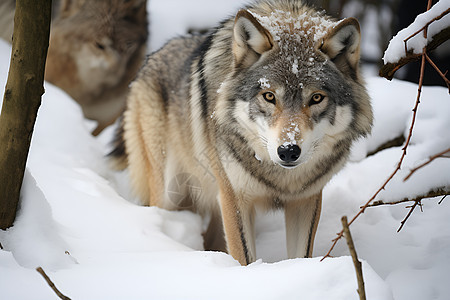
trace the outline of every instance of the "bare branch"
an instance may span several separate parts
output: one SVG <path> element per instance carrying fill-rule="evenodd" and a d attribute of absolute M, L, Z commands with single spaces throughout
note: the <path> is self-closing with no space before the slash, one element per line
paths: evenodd
<path fill-rule="evenodd" d="M 420 201 L 427 198 L 431 198 L 450 195 L 450 187 L 446 187 L 448 188 L 440 188 L 436 190 L 428 192 L 427 194 L 418 196 L 413 199 L 405 198 L 401 200 L 389 202 L 385 202 L 382 200 L 376 201 L 366 207 L 372 207 L 388 205 L 395 205 L 403 203 Z"/>
<path fill-rule="evenodd" d="M 40 267 L 39 267 L 35 270 L 40 273 L 46 281 L 47 283 L 60 299 L 65 300 L 71 300 L 70 298 L 64 295 L 57 289 L 55 285 L 52 281 L 47 275 L 44 270 Z"/>
<path fill-rule="evenodd" d="M 445 74 L 443 73 L 442 72 L 437 66 L 425 52 L 425 56 L 427 60 L 430 64 L 437 72 L 443 79 L 445 82 L 450 93 L 450 80 L 446 78 L 446 74 L 448 70 L 447 70 Z"/>
<path fill-rule="evenodd" d="M 358 259 L 357 255 L 351 234 L 349 229 L 349 225 L 347 221 L 347 217 L 343 216 L 341 220 L 343 227 L 344 236 L 345 236 L 349 250 L 350 251 L 355 268 L 357 279 L 358 287 L 357 291 L 359 295 L 360 300 L 366 300 L 366 297 L 364 285 L 364 281 L 362 271 L 362 267 L 361 263 Z"/>
<path fill-rule="evenodd" d="M 401 223 L 400 227 L 398 228 L 397 232 L 400 232 L 403 227 L 404 226 L 406 222 L 412 214 L 412 213 L 417 206 L 418 204 L 421 208 L 422 207 L 421 200 L 418 200 L 412 205 L 410 210 L 407 215 Z"/>
<path fill-rule="evenodd" d="M 409 199 L 407 198 L 397 201 L 389 202 L 385 202 L 381 200 L 377 201 L 367 207 L 372 207 L 386 205 L 394 205 L 402 203 L 410 202 L 414 202 L 415 203 L 411 206 L 410 206 L 406 208 L 410 208 L 410 210 L 407 215 L 401 223 L 401 224 L 397 232 L 398 232 L 402 229 L 406 222 L 412 214 L 414 210 L 417 206 L 422 207 L 421 201 L 424 199 L 437 197 L 441 196 L 445 196 L 437 203 L 441 204 L 443 200 L 444 200 L 446 196 L 450 195 L 450 187 L 444 187 L 446 188 L 442 188 L 432 191 L 428 192 L 426 195 L 422 195 L 417 197 L 413 199 Z"/>
<path fill-rule="evenodd" d="M 438 158 L 448 158 L 450 157 L 444 155 L 450 152 L 450 148 L 447 149 L 430 157 L 426 162 L 411 170 L 411 171 L 408 176 L 407 175 L 404 179 L 404 181 L 406 181 L 418 170 L 422 168 L 427 165 L 433 161 Z"/>

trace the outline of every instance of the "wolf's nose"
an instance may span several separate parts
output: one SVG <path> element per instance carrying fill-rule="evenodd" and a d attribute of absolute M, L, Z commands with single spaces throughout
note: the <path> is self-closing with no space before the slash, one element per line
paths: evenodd
<path fill-rule="evenodd" d="M 278 147 L 277 152 L 280 159 L 285 162 L 292 162 L 296 161 L 299 157 L 301 153 L 301 150 L 299 146 L 290 144 L 288 145 L 283 145 Z"/>

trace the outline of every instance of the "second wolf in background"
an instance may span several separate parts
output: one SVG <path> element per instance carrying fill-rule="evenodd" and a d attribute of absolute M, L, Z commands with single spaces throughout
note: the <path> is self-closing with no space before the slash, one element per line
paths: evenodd
<path fill-rule="evenodd" d="M 99 126 L 92 133 L 97 134 L 107 126 L 113 123 L 121 114 L 124 109 L 129 84 L 135 77 L 145 58 L 148 33 L 147 24 L 147 0 L 53 0 L 53 14 L 45 76 L 45 80 L 61 88 L 80 104 L 85 117 L 97 121 Z M 15 5 L 15 0 L 3 0 L 0 4 L 0 37 L 11 43 Z"/>
<path fill-rule="evenodd" d="M 337 22 L 297 1 L 281 0 L 267 0 L 257 2 L 239 11 L 235 17 L 223 22 L 206 36 L 190 36 L 174 39 L 157 52 L 150 56 L 132 87 L 121 127 L 117 133 L 115 150 L 111 154 L 119 168 L 128 167 L 135 191 L 144 203 L 170 209 L 188 207 L 212 218 L 205 236 L 205 246 L 209 249 L 223 249 L 225 240 L 229 253 L 243 265 L 253 262 L 256 258 L 254 222 L 256 208 L 271 209 L 285 209 L 288 257 L 310 257 L 321 209 L 322 189 L 334 174 L 342 168 L 347 159 L 353 140 L 370 133 L 372 121 L 371 106 L 359 70 L 360 32 L 358 22 L 351 18 Z M 188 182 L 176 192 L 184 197 L 172 197 L 171 182 L 183 174 Z"/>
<path fill-rule="evenodd" d="M 61 0 L 59 12 L 52 24 L 46 69 L 45 79 L 66 91 L 71 97 L 79 103 L 86 118 L 98 121 L 98 126 L 93 133 L 97 134 L 107 126 L 111 124 L 120 116 L 124 109 L 130 83 L 135 77 L 145 58 L 147 36 L 148 38 L 146 0 L 97 0 L 93 1 L 79 0 Z"/>

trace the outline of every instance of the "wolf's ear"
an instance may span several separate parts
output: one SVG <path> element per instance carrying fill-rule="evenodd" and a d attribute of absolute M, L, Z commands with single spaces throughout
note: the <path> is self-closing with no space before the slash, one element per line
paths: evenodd
<path fill-rule="evenodd" d="M 320 46 L 320 50 L 329 57 L 344 74 L 348 74 L 353 77 L 357 75 L 360 56 L 360 42 L 361 38 L 360 31 L 360 27 L 358 21 L 354 18 L 347 18 L 342 21 L 335 27 L 324 37 L 322 45 Z"/>
<path fill-rule="evenodd" d="M 256 62 L 263 53 L 273 48 L 273 40 L 272 36 L 256 19 L 253 15 L 246 10 L 240 10 L 236 16 L 233 31 L 233 44 L 232 49 L 236 66 L 240 66 L 247 67 Z"/>
<path fill-rule="evenodd" d="M 80 9 L 84 2 L 82 1 L 66 0 L 62 0 L 60 1 L 59 10 L 59 14 L 58 18 L 67 18 L 77 13 Z"/>

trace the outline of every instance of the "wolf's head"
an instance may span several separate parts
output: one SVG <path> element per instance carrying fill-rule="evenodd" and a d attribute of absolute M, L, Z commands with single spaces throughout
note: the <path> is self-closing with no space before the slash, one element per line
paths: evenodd
<path fill-rule="evenodd" d="M 360 30 L 358 22 L 352 18 L 334 22 L 324 15 L 303 6 L 297 6 L 289 11 L 259 8 L 239 11 L 234 21 L 232 49 L 234 61 L 234 72 L 221 88 L 231 94 L 228 99 L 234 99 L 233 114 L 242 129 L 240 133 L 248 139 L 258 158 L 272 161 L 285 168 L 293 168 L 307 161 L 317 153 L 330 153 L 342 144 L 350 148 L 351 141 L 368 133 L 372 123 L 372 114 L 368 96 L 359 73 Z"/>
<path fill-rule="evenodd" d="M 147 28 L 146 0 L 98 0 L 94 1 L 80 0 L 63 0 L 61 4 L 58 16 L 52 25 L 46 70 L 46 79 L 62 88 L 80 103 L 89 103 L 98 99 L 101 95 L 126 80 L 125 86 L 134 77 L 141 64 L 140 60 L 134 62 L 135 57 L 141 58 L 145 52 L 145 43 L 148 35 Z"/>

